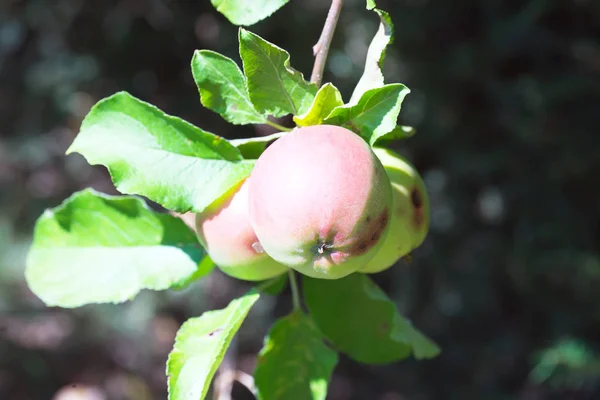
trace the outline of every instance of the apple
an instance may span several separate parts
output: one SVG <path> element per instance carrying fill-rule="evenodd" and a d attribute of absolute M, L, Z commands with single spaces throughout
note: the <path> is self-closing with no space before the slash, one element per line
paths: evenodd
<path fill-rule="evenodd" d="M 421 245 L 427 235 L 429 227 L 429 200 L 423 180 L 413 165 L 404 158 L 391 150 L 382 148 L 375 148 L 374 152 L 381 161 L 392 184 L 393 196 L 393 204 L 390 222 L 390 227 L 378 252 L 359 272 L 366 273 L 374 273 L 382 271 L 392 266 L 402 257 L 406 255 L 411 251 Z"/>
<path fill-rule="evenodd" d="M 250 177 L 249 192 L 249 207 L 250 223 L 265 251 L 275 260 L 311 277 L 327 279 L 337 279 L 355 272 L 374 257 L 382 243 L 389 224 L 392 200 L 391 186 L 382 164 L 365 141 L 350 130 L 338 126 L 318 125 L 296 129 L 277 140 L 259 157 Z"/>
<path fill-rule="evenodd" d="M 248 212 L 248 188 L 249 182 L 247 178 L 222 200 L 201 213 L 196 214 L 195 225 L 197 236 L 209 256 L 221 271 L 235 278 L 244 280 L 255 281 L 268 279 L 286 272 L 288 268 L 274 260 L 265 253 L 250 224 Z"/>

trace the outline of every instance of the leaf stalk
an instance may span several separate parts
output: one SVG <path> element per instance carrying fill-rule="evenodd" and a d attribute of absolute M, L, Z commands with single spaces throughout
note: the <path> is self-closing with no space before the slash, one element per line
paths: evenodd
<path fill-rule="evenodd" d="M 281 125 L 275 122 L 268 120 L 267 119 L 266 125 L 268 125 L 274 128 L 279 130 L 280 131 L 289 132 L 293 129 Z"/>

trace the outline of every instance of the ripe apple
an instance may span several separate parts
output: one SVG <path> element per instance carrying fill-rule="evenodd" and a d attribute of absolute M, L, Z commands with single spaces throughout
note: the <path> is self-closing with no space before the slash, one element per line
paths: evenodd
<path fill-rule="evenodd" d="M 422 179 L 415 167 L 403 157 L 388 149 L 380 148 L 375 148 L 374 152 L 381 161 L 392 184 L 393 196 L 393 204 L 390 222 L 390 227 L 378 252 L 359 272 L 368 273 L 375 273 L 389 268 L 401 258 L 417 247 L 421 245 L 427 235 L 429 227 L 429 199 Z"/>
<path fill-rule="evenodd" d="M 311 277 L 330 279 L 340 278 L 356 271 L 363 266 L 375 255 L 382 243 L 381 239 L 388 229 L 392 202 L 391 185 L 382 165 L 369 146 L 363 139 L 351 131 L 340 126 L 319 125 L 299 128 L 285 135 L 272 144 L 259 158 L 250 177 L 249 192 L 249 208 L 250 222 L 265 251 L 275 260 Z"/>
<path fill-rule="evenodd" d="M 248 178 L 241 185 L 237 187 L 219 203 L 196 215 L 195 222 L 197 235 L 199 240 L 212 260 L 224 273 L 239 279 L 253 281 L 268 279 L 288 271 L 287 267 L 275 261 L 264 252 L 249 222 L 248 209 Z"/>

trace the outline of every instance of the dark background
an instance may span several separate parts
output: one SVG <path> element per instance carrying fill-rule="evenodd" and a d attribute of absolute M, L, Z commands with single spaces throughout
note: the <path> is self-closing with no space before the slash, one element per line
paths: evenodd
<path fill-rule="evenodd" d="M 390 366 L 370 367 L 342 357 L 330 386 L 330 399 L 426 400 L 431 399 L 600 399 L 600 2 L 593 0 L 536 1 L 478 0 L 378 0 L 378 5 L 391 13 L 398 34 L 386 62 L 387 82 L 403 82 L 413 89 L 402 108 L 401 123 L 416 125 L 418 135 L 396 146 L 420 168 L 433 204 L 430 234 L 409 267 L 403 263 L 375 277 L 405 315 L 444 349 L 437 359 L 419 362 L 408 360 Z M 104 167 L 89 167 L 80 155 L 64 156 L 91 104 L 121 89 L 228 139 L 265 133 L 265 127 L 233 127 L 201 107 L 189 66 L 194 49 L 213 49 L 238 60 L 236 29 L 205 0 L 3 0 L 0 4 L 0 400 L 138 400 L 166 398 L 165 361 L 179 323 L 210 308 L 221 307 L 248 287 L 217 272 L 184 292 L 143 293 L 132 302 L 117 306 L 95 305 L 73 310 L 46 308 L 24 285 L 23 271 L 34 222 L 45 208 L 56 206 L 72 192 L 89 186 L 115 193 Z M 377 15 L 364 10 L 364 0 L 347 0 L 337 29 L 325 77 L 341 89 L 346 101 L 360 76 L 368 44 L 377 28 Z M 292 65 L 309 77 L 313 62 L 311 46 L 317 41 L 329 2 L 293 0 L 273 17 L 249 29 L 291 52 Z M 289 292 L 278 298 L 262 299 L 240 331 L 236 355 L 238 367 L 251 373 L 255 355 L 271 322 L 290 310 Z M 234 387 L 234 399 L 248 398 L 240 387 Z"/>

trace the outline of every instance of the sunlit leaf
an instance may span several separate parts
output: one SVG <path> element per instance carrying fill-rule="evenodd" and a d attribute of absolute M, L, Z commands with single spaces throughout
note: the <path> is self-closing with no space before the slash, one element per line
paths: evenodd
<path fill-rule="evenodd" d="M 374 9 L 380 19 L 380 23 L 379 28 L 369 47 L 366 58 L 364 71 L 351 97 L 350 102 L 352 104 L 356 103 L 361 96 L 368 90 L 384 86 L 384 76 L 382 70 L 386 52 L 386 48 L 393 42 L 393 36 L 394 30 L 391 18 L 387 12 L 378 9 Z"/>
<path fill-rule="evenodd" d="M 198 264 L 204 253 L 194 234 L 179 218 L 150 210 L 142 200 L 131 196 L 109 196 L 87 189 L 72 195 L 56 208 L 46 211 L 37 221 L 32 245 L 27 260 L 26 278 L 31 290 L 49 306 L 76 307 L 91 303 L 123 302 L 132 298 L 142 289 L 162 290 L 177 285 L 193 276 L 200 278 Z"/>
<path fill-rule="evenodd" d="M 289 114 L 298 115 L 304 114 L 310 106 L 317 91 L 316 85 L 307 82 L 301 73 L 290 66 L 290 57 L 288 52 L 263 39 L 257 35 L 241 28 L 239 33 L 240 51 L 250 97 L 255 108 L 262 114 L 267 114 L 279 117 Z"/>
<path fill-rule="evenodd" d="M 244 160 L 239 150 L 223 138 L 204 131 L 178 118 L 167 115 L 155 107 L 139 100 L 124 92 L 120 92 L 97 103 L 83 121 L 80 132 L 66 153 L 79 152 L 93 165 L 101 164 L 107 167 L 118 190 L 123 193 L 143 195 L 171 210 L 181 212 L 193 211 L 200 212 L 249 175 L 253 167 L 253 162 Z"/>
<path fill-rule="evenodd" d="M 372 145 L 381 137 L 395 128 L 403 99 L 410 91 L 406 86 L 399 84 L 389 84 L 380 88 L 372 89 L 365 92 L 360 98 L 356 104 L 348 104 L 335 108 L 325 120 L 324 123 L 342 126 L 355 132 L 360 135 Z"/>
<path fill-rule="evenodd" d="M 333 109 L 344 104 L 339 90 L 332 83 L 325 83 L 318 91 L 308 111 L 302 115 L 292 117 L 294 121 L 298 126 L 306 126 L 322 124 L 323 120 L 330 114 Z"/>
<path fill-rule="evenodd" d="M 205 312 L 199 317 L 190 319 L 183 324 L 177 334 L 174 347 L 168 358 L 167 369 L 169 394 L 168 400 L 200 400 L 204 399 L 214 375 L 223 359 L 230 343 L 252 307 L 259 298 L 259 294 L 254 290 L 241 297 L 234 300 L 224 309 Z"/>
<path fill-rule="evenodd" d="M 268 17 L 288 2 L 290 0 L 211 0 L 211 2 L 215 8 L 227 18 L 232 24 L 245 26 L 252 25 Z"/>
<path fill-rule="evenodd" d="M 175 290 L 183 290 L 187 288 L 192 284 L 197 281 L 201 278 L 207 275 L 215 269 L 216 265 L 208 255 L 205 255 L 201 262 L 199 264 L 196 272 L 183 280 L 172 286 L 170 289 Z"/>
<path fill-rule="evenodd" d="M 200 94 L 202 105 L 218 113 L 226 120 L 231 123 L 240 125 L 267 122 L 266 117 L 257 112 L 251 102 L 248 93 L 243 73 L 234 61 L 218 53 L 207 50 L 195 51 L 192 61 L 192 72 Z"/>
<path fill-rule="evenodd" d="M 381 136 L 376 140 L 376 144 L 387 143 L 396 140 L 403 140 L 412 137 L 416 132 L 414 127 L 409 126 L 397 125 L 393 130 Z"/>

